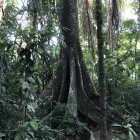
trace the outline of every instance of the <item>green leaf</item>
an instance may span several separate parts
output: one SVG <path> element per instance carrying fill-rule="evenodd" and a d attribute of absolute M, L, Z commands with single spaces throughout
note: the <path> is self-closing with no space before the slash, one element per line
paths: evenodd
<path fill-rule="evenodd" d="M 67 128 L 66 131 L 67 134 L 75 134 L 75 129 L 71 128 Z"/>
<path fill-rule="evenodd" d="M 30 105 L 27 105 L 28 110 L 31 112 L 35 112 L 35 108 L 34 108 L 33 104 L 28 104 Z"/>
<path fill-rule="evenodd" d="M 131 131 L 129 131 L 129 140 L 134 140 L 133 135 Z"/>
<path fill-rule="evenodd" d="M 30 87 L 28 83 L 29 82 L 23 82 L 22 84 L 22 88 L 23 90 L 30 89 Z"/>
<path fill-rule="evenodd" d="M 125 133 L 122 133 L 120 136 L 121 139 L 123 140 L 128 138 Z"/>
<path fill-rule="evenodd" d="M 37 119 L 33 119 L 30 123 L 31 127 L 36 131 L 38 130 L 38 124 L 36 120 Z"/>
<path fill-rule="evenodd" d="M 118 140 L 120 139 L 115 137 L 115 136 L 111 139 L 114 140 Z"/>
<path fill-rule="evenodd" d="M 130 130 L 133 134 L 133 135 L 137 137 L 137 135 L 135 131 L 131 128 L 129 128 L 129 132 Z"/>
<path fill-rule="evenodd" d="M 21 138 L 21 136 L 18 132 L 15 137 L 15 140 L 20 140 Z"/>
<path fill-rule="evenodd" d="M 17 132 L 15 136 L 15 140 L 22 140 L 20 139 L 26 135 L 26 132 L 23 130 L 21 130 Z"/>
<path fill-rule="evenodd" d="M 42 86 L 42 82 L 39 76 L 37 76 L 37 79 L 40 85 L 41 84 Z"/>
<path fill-rule="evenodd" d="M 31 77 L 28 78 L 28 79 L 30 83 L 35 83 L 35 80 Z"/>
<path fill-rule="evenodd" d="M 115 123 L 111 125 L 114 127 L 121 127 L 121 125 Z"/>
<path fill-rule="evenodd" d="M 29 122 L 25 122 L 25 124 L 24 122 L 22 126 L 25 128 L 29 125 Z"/>
<path fill-rule="evenodd" d="M 128 128 L 132 127 L 132 125 L 128 123 L 128 124 L 124 126 L 124 128 Z"/>
<path fill-rule="evenodd" d="M 3 137 L 7 136 L 3 133 L 0 133 L 0 138 Z"/>

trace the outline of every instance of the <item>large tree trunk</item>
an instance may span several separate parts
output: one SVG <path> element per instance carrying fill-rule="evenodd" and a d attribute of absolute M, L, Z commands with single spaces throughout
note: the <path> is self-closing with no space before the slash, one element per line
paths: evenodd
<path fill-rule="evenodd" d="M 62 31 L 64 36 L 64 40 L 67 46 L 66 48 L 61 48 L 61 62 L 59 66 L 56 74 L 56 78 L 51 81 L 49 87 L 49 89 L 40 96 L 38 103 L 38 107 L 36 111 L 37 116 L 40 118 L 42 123 L 50 125 L 51 127 L 55 127 L 59 125 L 52 121 L 52 117 L 53 118 L 58 115 L 65 115 L 66 112 L 68 113 L 76 119 L 78 118 L 78 114 L 80 113 L 89 118 L 93 121 L 98 122 L 99 120 L 99 101 L 99 96 L 95 94 L 95 91 L 93 86 L 90 80 L 87 69 L 83 60 L 83 57 L 79 41 L 78 23 L 77 4 L 77 0 L 63 0 L 62 4 L 62 8 L 61 23 L 63 28 Z M 58 111 L 58 109 L 56 106 L 56 102 L 62 103 L 66 103 L 67 105 L 67 112 L 62 111 Z M 85 127 L 87 131 L 86 135 L 87 135 L 85 139 L 88 140 L 94 140 L 92 132 L 85 126 Z M 91 102 L 90 98 L 95 100 L 95 102 Z"/>
<path fill-rule="evenodd" d="M 106 105 L 105 88 L 105 76 L 104 59 L 104 47 L 103 30 L 103 25 L 102 8 L 102 0 L 96 0 L 96 12 L 97 28 L 97 33 L 98 45 L 99 61 L 99 74 L 98 78 L 99 84 L 100 100 L 100 140 L 107 140 L 107 130 L 106 113 Z"/>
<path fill-rule="evenodd" d="M 100 114 L 99 95 L 96 94 L 94 87 L 90 79 L 89 74 L 85 65 L 82 52 L 80 46 L 79 40 L 78 23 L 77 4 L 77 0 L 63 0 L 62 5 L 62 11 L 61 22 L 63 29 L 63 33 L 65 42 L 68 47 L 61 48 L 61 61 L 59 65 L 55 75 L 55 79 L 51 80 L 46 91 L 40 95 L 38 102 L 38 106 L 36 110 L 36 116 L 40 119 L 42 124 L 46 124 L 51 126 L 52 128 L 56 128 L 61 127 L 61 124 L 57 123 L 54 120 L 55 117 L 59 115 L 64 116 L 68 113 L 76 119 L 78 118 L 82 119 L 86 118 L 94 123 L 95 127 L 99 123 L 100 119 Z M 121 122 L 122 120 L 121 116 L 116 113 L 112 111 L 110 114 L 111 108 L 107 105 L 107 117 L 108 123 L 114 122 Z M 94 140 L 93 133 L 85 126 L 86 131 L 84 136 L 84 134 L 78 139 L 82 140 Z M 57 102 L 66 104 L 66 110 L 59 110 L 56 105 Z M 72 137 L 73 140 L 77 140 L 77 138 Z M 69 139 L 71 138 L 66 138 Z"/>

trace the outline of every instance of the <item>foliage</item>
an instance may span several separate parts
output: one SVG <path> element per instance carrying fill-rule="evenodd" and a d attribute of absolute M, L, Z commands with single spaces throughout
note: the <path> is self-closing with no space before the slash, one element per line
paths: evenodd
<path fill-rule="evenodd" d="M 38 2 L 37 9 L 37 18 L 33 19 L 34 9 L 32 6 L 32 1 L 28 1 L 25 5 L 19 8 L 15 1 L 10 0 L 4 15 L 2 23 L 0 27 L 0 140 L 4 138 L 7 140 L 12 139 L 18 140 L 25 139 L 35 140 L 38 132 L 47 134 L 45 139 L 54 140 L 58 135 L 58 138 L 67 135 L 73 135 L 80 134 L 85 131 L 84 124 L 74 118 L 68 113 L 66 113 L 63 119 L 60 115 L 55 117 L 56 125 L 59 121 L 61 124 L 61 128 L 57 129 L 53 129 L 46 125 L 41 125 L 39 120 L 35 118 L 36 101 L 40 95 L 47 86 L 51 78 L 55 77 L 54 70 L 55 72 L 61 56 L 59 52 L 64 45 L 62 34 L 60 30 L 61 26 L 58 19 L 60 16 L 59 10 L 61 9 L 60 2 L 49 1 L 43 0 L 43 7 Z M 103 6 L 104 20 L 104 25 L 103 29 L 105 42 L 105 56 L 106 84 L 107 101 L 114 109 L 123 113 L 126 120 L 126 125 L 121 125 L 113 126 L 120 128 L 128 139 L 132 140 L 135 133 L 129 124 L 139 124 L 140 116 L 139 112 L 140 108 L 140 56 L 140 33 L 136 19 L 122 19 L 122 23 L 120 23 L 118 40 L 114 49 L 112 52 L 109 46 L 108 35 L 108 28 L 107 17 L 108 7 L 105 2 Z M 83 34 L 81 21 L 79 19 L 80 31 L 80 38 L 85 61 L 88 67 L 89 72 L 92 79 L 98 92 L 98 57 L 96 31 L 96 22 L 93 16 L 91 20 L 93 31 L 92 39 L 93 43 L 93 49 L 88 47 L 88 43 L 89 43 Z M 67 110 L 65 104 L 57 104 L 57 109 L 61 111 Z M 32 20 L 36 20 L 36 27 L 33 26 Z M 136 3 L 132 3 L 132 7 L 136 5 Z M 40 10 L 44 7 L 43 11 Z"/>
<path fill-rule="evenodd" d="M 13 129 L 12 132 L 13 134 L 14 132 L 14 139 L 17 140 L 26 139 L 35 140 L 42 138 L 42 139 L 55 140 L 62 138 L 68 135 L 73 135 L 73 136 L 82 134 L 86 131 L 85 124 L 80 122 L 68 113 L 62 118 L 62 116 L 57 116 L 54 118 L 56 122 L 56 125 L 59 122 L 61 122 L 62 126 L 56 129 L 53 129 L 47 125 L 42 125 L 38 119 L 34 118 L 29 121 L 25 121 L 19 122 L 18 126 Z M 59 104 L 58 102 L 57 106 L 58 110 L 64 111 L 66 108 L 65 104 Z M 0 133 L 2 138 L 6 136 L 4 133 Z"/>
<path fill-rule="evenodd" d="M 73 117 L 70 113 L 66 111 L 66 112 L 63 118 L 60 114 L 60 117 L 59 115 L 54 118 L 55 122 L 56 120 L 56 125 L 57 123 L 60 124 L 61 124 L 61 128 L 63 129 L 63 133 L 66 135 L 77 135 L 81 134 L 86 130 L 85 128 L 85 124 L 80 122 L 79 120 Z M 66 110 L 68 110 L 66 105 L 65 104 L 61 104 L 57 103 L 57 110 L 60 110 L 62 112 Z"/>
<path fill-rule="evenodd" d="M 113 127 L 117 127 L 120 129 L 118 130 L 119 132 L 121 128 L 122 130 L 123 128 L 128 132 L 123 131 L 125 132 L 123 134 L 121 130 L 121 135 L 120 133 L 119 136 L 119 138 L 124 140 L 134 140 L 137 136 L 136 132 L 132 129 L 132 125 L 128 123 L 129 124 L 124 125 L 114 124 L 112 124 Z M 118 138 L 113 137 L 115 138 L 112 140 L 117 140 Z"/>

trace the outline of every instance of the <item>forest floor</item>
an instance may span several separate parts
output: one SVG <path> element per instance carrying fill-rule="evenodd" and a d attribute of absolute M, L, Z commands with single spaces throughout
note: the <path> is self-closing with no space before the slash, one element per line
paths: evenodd
<path fill-rule="evenodd" d="M 119 140 L 125 140 L 120 138 L 120 134 L 118 134 L 115 132 L 108 132 L 108 135 L 107 140 L 112 140 L 114 136 L 114 138 L 119 138 Z M 95 139 L 96 140 L 100 140 L 100 131 L 95 131 L 93 132 Z M 140 140 L 140 133 L 137 138 L 134 138 L 134 140 Z"/>
<path fill-rule="evenodd" d="M 115 132 L 108 132 L 107 140 L 129 140 L 129 137 L 128 139 L 124 138 L 121 138 L 120 135 L 122 134 L 118 134 Z M 80 136 L 81 138 L 73 136 L 69 136 L 63 139 L 64 140 L 87 140 L 86 137 L 82 136 Z M 95 131 L 93 132 L 94 138 L 93 140 L 100 140 L 100 131 Z M 140 135 L 139 133 L 138 137 L 133 139 L 134 140 L 140 140 Z"/>

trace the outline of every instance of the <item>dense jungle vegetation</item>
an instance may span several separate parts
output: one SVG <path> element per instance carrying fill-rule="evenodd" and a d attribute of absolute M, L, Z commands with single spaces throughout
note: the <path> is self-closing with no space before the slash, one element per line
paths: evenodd
<path fill-rule="evenodd" d="M 140 128 L 140 0 L 6 0 L 0 0 L 0 140 L 100 140 L 139 140 Z"/>

